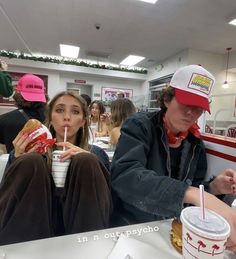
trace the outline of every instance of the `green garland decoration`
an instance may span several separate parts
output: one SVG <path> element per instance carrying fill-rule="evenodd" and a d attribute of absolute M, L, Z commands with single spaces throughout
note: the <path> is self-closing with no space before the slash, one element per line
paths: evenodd
<path fill-rule="evenodd" d="M 1 50 L 0 51 L 0 56 L 9 58 L 10 59 L 12 58 L 30 60 L 37 61 L 54 63 L 58 64 L 62 64 L 80 66 L 94 68 L 112 70 L 120 71 L 125 72 L 130 72 L 142 74 L 147 74 L 147 70 L 142 68 L 138 69 L 130 69 L 123 67 L 117 67 L 109 65 L 110 66 L 106 65 L 93 64 L 82 61 L 76 60 L 78 59 L 60 58 L 44 56 L 36 56 L 24 53 L 23 52 L 18 54 L 19 53 L 9 51 Z"/>

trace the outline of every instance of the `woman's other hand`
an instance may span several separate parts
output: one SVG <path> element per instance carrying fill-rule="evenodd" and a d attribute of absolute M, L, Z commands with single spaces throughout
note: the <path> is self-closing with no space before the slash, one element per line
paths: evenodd
<path fill-rule="evenodd" d="M 110 115 L 108 113 L 104 113 L 100 115 L 100 117 L 101 121 L 106 123 L 106 124 L 108 127 L 111 123 L 110 119 Z"/>

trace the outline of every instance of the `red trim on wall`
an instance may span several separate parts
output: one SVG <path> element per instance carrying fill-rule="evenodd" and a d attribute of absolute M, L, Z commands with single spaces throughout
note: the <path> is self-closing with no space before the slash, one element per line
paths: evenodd
<path fill-rule="evenodd" d="M 236 139 L 231 138 L 217 135 L 211 134 L 207 134 L 205 133 L 201 135 L 202 139 L 205 141 L 206 141 L 222 145 L 230 147 L 236 148 Z"/>
<path fill-rule="evenodd" d="M 236 156 L 233 156 L 223 153 L 209 149 L 206 149 L 206 151 L 207 153 L 221 158 L 234 162 L 236 162 Z"/>

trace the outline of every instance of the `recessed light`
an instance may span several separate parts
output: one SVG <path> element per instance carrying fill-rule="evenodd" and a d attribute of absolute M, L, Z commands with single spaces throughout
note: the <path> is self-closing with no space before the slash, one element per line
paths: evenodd
<path fill-rule="evenodd" d="M 159 0 L 137 0 L 140 1 L 146 2 L 149 3 L 154 4 Z"/>
<path fill-rule="evenodd" d="M 138 63 L 142 60 L 144 59 L 144 57 L 132 55 L 130 55 L 124 59 L 124 60 L 119 64 L 124 65 L 132 66 Z"/>
<path fill-rule="evenodd" d="M 236 19 L 232 19 L 230 22 L 229 20 L 229 24 L 234 25 L 236 26 Z"/>
<path fill-rule="evenodd" d="M 78 58 L 78 56 L 80 48 L 78 46 L 74 46 L 70 45 L 60 44 L 60 50 L 61 56 L 72 58 Z"/>

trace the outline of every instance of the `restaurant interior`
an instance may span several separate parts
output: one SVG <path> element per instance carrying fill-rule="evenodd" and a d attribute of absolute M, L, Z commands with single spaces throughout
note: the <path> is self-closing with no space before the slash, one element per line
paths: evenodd
<path fill-rule="evenodd" d="M 132 100 L 138 111 L 154 111 L 159 109 L 157 99 L 162 89 L 166 86 L 177 69 L 190 64 L 199 64 L 211 72 L 215 77 L 216 82 L 210 98 L 211 113 L 204 113 L 198 121 L 207 152 L 208 166 L 207 180 L 216 172 L 228 168 L 236 169 L 236 0 L 161 0 L 155 1 L 143 0 L 67 0 L 43 0 L 33 1 L 0 0 L 0 59 L 8 63 L 8 73 L 12 76 L 14 87 L 22 75 L 29 73 L 37 75 L 44 79 L 47 93 L 50 99 L 59 92 L 66 90 L 73 91 L 79 94 L 88 94 L 92 100 L 101 100 L 105 103 L 107 112 L 110 112 L 110 104 L 105 94 L 121 91 L 127 93 L 127 97 Z M 22 243 L 0 247 L 0 259 L 65 258 L 133 259 L 142 258 L 182 258 L 173 248 L 169 240 L 170 221 L 163 221 L 110 229 Z M 13 98 L 0 97 L 0 115 L 15 109 Z M 1 150 L 0 161 L 0 179 L 1 179 L 9 156 Z M 61 52 L 64 45 L 77 48 L 73 50 L 74 57 Z M 125 63 L 125 59 L 130 55 L 140 58 L 138 63 Z M 111 160 L 114 153 L 109 151 L 107 146 L 100 142 Z M 117 238 L 124 233 L 118 247 L 114 250 Z M 229 259 L 236 258 L 235 254 L 227 253 L 224 258 Z M 235 195 L 229 198 L 230 205 L 236 197 Z M 128 255 L 135 253 L 133 257 Z"/>

